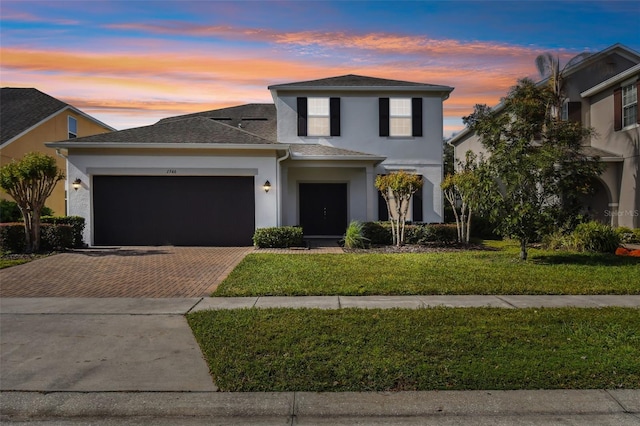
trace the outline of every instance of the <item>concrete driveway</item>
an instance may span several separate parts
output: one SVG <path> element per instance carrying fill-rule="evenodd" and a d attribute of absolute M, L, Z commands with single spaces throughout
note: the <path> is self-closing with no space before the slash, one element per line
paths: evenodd
<path fill-rule="evenodd" d="M 249 253 L 253 251 L 253 247 L 167 247 L 140 247 L 100 248 L 76 250 L 36 260 L 29 263 L 0 270 L 0 297 L 139 297 L 143 298 L 198 297 L 209 295 L 237 264 Z"/>

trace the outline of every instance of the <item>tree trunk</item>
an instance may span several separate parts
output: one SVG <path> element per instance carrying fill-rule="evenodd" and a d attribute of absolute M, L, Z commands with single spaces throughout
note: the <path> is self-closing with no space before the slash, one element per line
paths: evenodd
<path fill-rule="evenodd" d="M 467 219 L 466 228 L 467 226 L 466 237 L 466 244 L 469 244 L 470 240 L 470 230 L 471 220 L 472 216 L 471 209 L 469 209 Z"/>
<path fill-rule="evenodd" d="M 520 260 L 525 261 L 526 261 L 528 256 L 527 249 L 527 243 L 526 239 L 521 239 L 520 242 Z"/>
<path fill-rule="evenodd" d="M 40 216 L 40 212 L 33 212 L 31 217 L 32 227 L 32 243 L 33 253 L 37 253 L 40 249 L 41 234 L 40 229 L 41 231 Z"/>

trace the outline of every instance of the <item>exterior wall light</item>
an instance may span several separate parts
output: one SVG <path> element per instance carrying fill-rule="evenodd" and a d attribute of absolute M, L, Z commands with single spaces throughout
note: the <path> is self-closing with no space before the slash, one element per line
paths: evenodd
<path fill-rule="evenodd" d="M 77 178 L 73 181 L 72 186 L 76 192 L 82 185 L 82 180 L 81 182 L 80 178 Z"/>
<path fill-rule="evenodd" d="M 266 193 L 268 193 L 271 188 L 271 184 L 268 180 L 264 182 L 263 188 Z"/>

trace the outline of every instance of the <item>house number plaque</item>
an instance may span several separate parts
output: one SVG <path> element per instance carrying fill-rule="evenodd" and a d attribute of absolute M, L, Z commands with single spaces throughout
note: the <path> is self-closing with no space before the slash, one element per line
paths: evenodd
<path fill-rule="evenodd" d="M 167 169 L 166 174 L 177 174 L 177 170 L 175 169 Z"/>

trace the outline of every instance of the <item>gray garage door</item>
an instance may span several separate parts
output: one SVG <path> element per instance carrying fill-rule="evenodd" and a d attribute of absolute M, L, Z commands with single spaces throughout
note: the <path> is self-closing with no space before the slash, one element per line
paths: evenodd
<path fill-rule="evenodd" d="M 94 245 L 146 245 L 215 246 L 251 246 L 255 225 L 254 177 L 186 176 L 93 176 Z"/>

